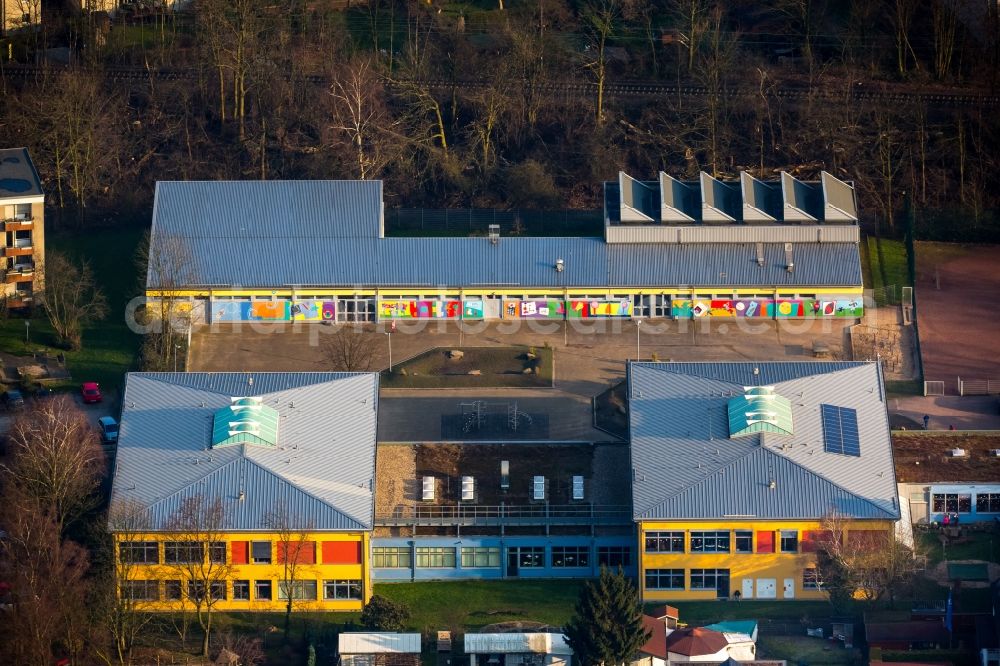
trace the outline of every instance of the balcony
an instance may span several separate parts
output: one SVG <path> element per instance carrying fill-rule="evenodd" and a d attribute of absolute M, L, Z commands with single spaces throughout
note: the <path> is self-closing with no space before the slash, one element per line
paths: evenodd
<path fill-rule="evenodd" d="M 33 248 L 30 242 L 26 245 L 25 244 L 6 247 L 4 249 L 4 257 L 32 256 L 33 252 Z"/>
<path fill-rule="evenodd" d="M 431 527 L 463 526 L 468 527 L 532 526 L 561 525 L 572 526 L 627 525 L 632 523 L 632 514 L 629 506 L 584 504 L 574 505 L 556 505 L 544 504 L 522 505 L 478 505 L 467 504 L 446 506 L 399 505 L 389 514 L 377 515 L 375 521 L 376 526 L 391 527 L 420 526 Z"/>
<path fill-rule="evenodd" d="M 7 307 L 11 309 L 17 309 L 30 307 L 33 302 L 32 294 L 28 291 L 17 291 L 7 299 Z"/>
<path fill-rule="evenodd" d="M 34 279 L 34 265 L 29 265 L 27 266 L 16 266 L 12 269 L 7 271 L 5 277 L 5 281 L 7 284 L 20 282 L 28 282 Z"/>
<path fill-rule="evenodd" d="M 16 218 L 3 220 L 3 230 L 6 232 L 10 232 L 30 230 L 33 228 L 33 218 L 22 219 Z"/>

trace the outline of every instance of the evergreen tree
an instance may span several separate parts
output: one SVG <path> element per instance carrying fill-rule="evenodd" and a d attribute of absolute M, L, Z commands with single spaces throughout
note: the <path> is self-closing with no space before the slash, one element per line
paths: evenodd
<path fill-rule="evenodd" d="M 563 630 L 567 641 L 582 666 L 616 666 L 629 663 L 651 635 L 644 629 L 638 591 L 620 569 L 614 574 L 603 567 L 598 582 L 587 582 L 576 604 L 574 616 Z"/>

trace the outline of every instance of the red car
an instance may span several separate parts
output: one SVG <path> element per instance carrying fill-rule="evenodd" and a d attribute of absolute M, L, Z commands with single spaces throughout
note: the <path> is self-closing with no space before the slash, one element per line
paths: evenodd
<path fill-rule="evenodd" d="M 81 391 L 82 399 L 85 404 L 102 402 L 102 396 L 100 389 L 99 384 L 95 382 L 84 382 L 81 387 Z"/>

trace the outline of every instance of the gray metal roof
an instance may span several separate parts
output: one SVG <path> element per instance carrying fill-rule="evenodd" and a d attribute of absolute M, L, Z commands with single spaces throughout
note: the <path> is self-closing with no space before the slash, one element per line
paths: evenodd
<path fill-rule="evenodd" d="M 886 408 L 878 366 L 870 363 L 835 362 L 827 363 L 634 363 L 629 366 L 631 454 L 634 471 L 633 514 L 636 519 L 748 517 L 789 518 L 820 518 L 832 508 L 858 518 L 897 518 L 899 513 Z M 734 395 L 742 395 L 745 386 L 768 385 L 792 403 L 793 436 L 766 434 L 729 439 L 727 402 Z M 823 403 L 857 409 L 862 446 L 859 458 L 824 452 L 819 404 Z M 775 490 L 758 486 L 766 472 L 765 486 L 775 480 Z"/>
<path fill-rule="evenodd" d="M 506 286 L 587 288 L 701 286 L 861 286 L 860 257 L 856 243 L 794 243 L 795 271 L 787 273 L 783 243 L 765 243 L 766 266 L 757 266 L 755 243 L 693 243 L 680 245 L 665 243 L 609 244 L 599 238 L 503 238 L 495 245 L 484 238 L 379 238 L 377 234 L 381 212 L 381 184 L 374 181 L 257 181 L 253 182 L 167 182 L 158 184 L 151 241 L 154 247 L 170 248 L 163 254 L 184 258 L 179 262 L 164 261 L 162 269 L 173 273 L 160 277 L 156 263 L 150 262 L 147 287 L 230 286 L 267 288 L 291 286 L 369 287 L 414 286 L 443 287 Z M 561 257 L 566 269 L 558 273 L 554 266 Z"/>
<path fill-rule="evenodd" d="M 256 239 L 310 239 L 375 238 L 379 236 L 382 211 L 382 181 L 162 181 L 157 183 L 154 201 L 153 232 L 163 231 L 187 238 Z"/>
<path fill-rule="evenodd" d="M 0 149 L 0 200 L 7 199 L 23 199 L 44 196 L 37 172 L 26 148 L 11 148 L 9 149 Z"/>
<path fill-rule="evenodd" d="M 199 494 L 210 500 L 222 500 L 229 530 L 266 530 L 268 513 L 281 501 L 303 526 L 318 530 L 369 530 L 372 524 L 377 400 L 377 375 L 363 373 L 130 373 L 126 378 L 111 503 L 136 501 L 149 508 L 153 529 L 163 529 L 184 498 Z M 277 410 L 282 421 L 277 448 L 245 445 L 210 448 L 214 412 L 229 405 L 232 397 L 261 396 L 265 404 Z"/>

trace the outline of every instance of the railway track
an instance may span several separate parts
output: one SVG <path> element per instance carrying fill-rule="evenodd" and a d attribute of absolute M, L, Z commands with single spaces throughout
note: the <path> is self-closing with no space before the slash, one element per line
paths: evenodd
<path fill-rule="evenodd" d="M 818 99 L 842 99 L 848 95 L 853 100 L 898 105 L 917 101 L 933 107 L 968 108 L 992 108 L 1000 106 L 1000 95 L 965 92 L 880 90 L 858 84 L 847 93 L 843 89 L 813 88 L 798 86 L 776 86 L 767 93 L 772 98 L 798 100 L 811 98 Z M 693 85 L 679 85 L 648 81 L 619 81 L 605 84 L 605 97 L 629 98 L 698 98 L 712 94 L 708 87 Z M 152 77 L 161 81 L 194 80 L 198 77 L 195 69 L 169 69 L 149 70 L 137 67 L 104 69 L 105 76 L 115 81 L 147 81 Z M 384 84 L 388 89 L 401 89 L 411 82 L 435 90 L 479 90 L 491 84 L 485 81 L 468 80 L 458 81 L 432 79 L 420 81 L 406 81 L 386 80 Z M 544 82 L 535 85 L 535 89 L 541 92 L 571 96 L 591 96 L 596 94 L 596 83 L 576 81 Z M 45 72 L 45 68 L 29 65 L 15 65 L 0 68 L 1 76 L 21 79 L 41 76 Z M 748 87 L 723 88 L 722 95 L 729 97 L 755 97 L 760 95 L 759 89 Z M 303 79 L 315 85 L 328 85 L 328 79 L 321 75 L 307 75 Z"/>

